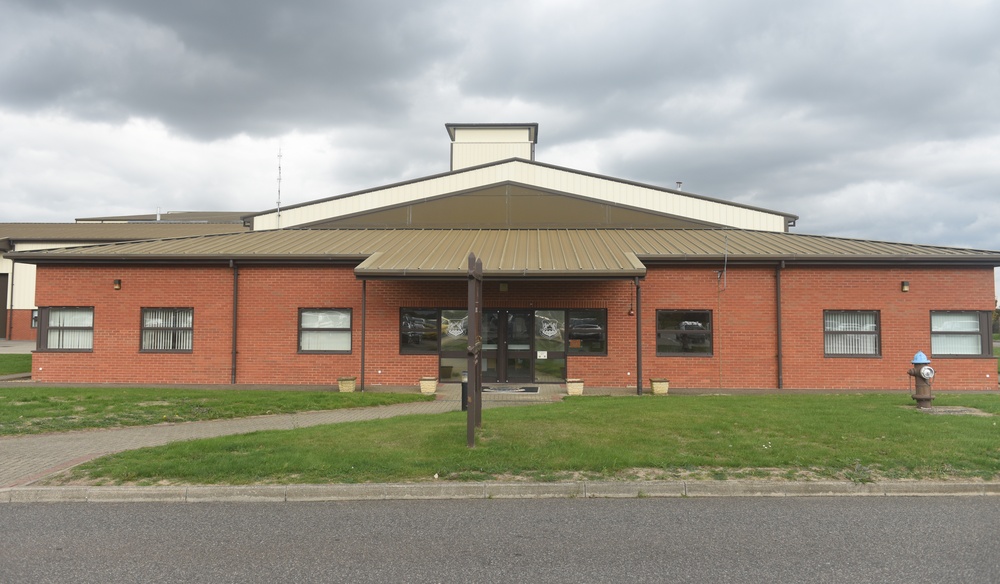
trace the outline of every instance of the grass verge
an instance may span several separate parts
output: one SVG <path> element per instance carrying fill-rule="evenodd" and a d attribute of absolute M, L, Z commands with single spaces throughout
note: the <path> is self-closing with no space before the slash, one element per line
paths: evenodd
<path fill-rule="evenodd" d="M 963 405 L 994 414 L 986 417 L 933 415 L 917 412 L 907 394 L 628 397 L 624 398 L 581 397 L 544 405 L 486 410 L 476 449 L 465 448 L 465 415 L 457 413 L 315 427 L 292 431 L 275 431 L 179 443 L 103 457 L 74 469 L 64 480 L 104 484 L 266 484 L 387 482 L 432 480 L 435 474 L 445 480 L 456 480 L 675 477 L 727 478 L 776 477 L 788 479 L 835 478 L 865 482 L 882 478 L 995 478 L 1000 472 L 1000 397 L 993 395 L 938 395 L 934 405 Z"/>
<path fill-rule="evenodd" d="M 315 392 L 295 391 L 283 392 L 232 390 L 193 390 L 142 388 L 74 388 L 18 387 L 0 389 L 0 435 L 15 435 L 97 428 L 108 428 L 154 424 L 164 422 L 179 422 L 233 418 L 261 415 L 372 406 L 434 399 L 416 394 Z"/>
<path fill-rule="evenodd" d="M 29 373 L 31 370 L 31 354 L 0 354 L 0 375 L 7 375 L 23 373 Z"/>

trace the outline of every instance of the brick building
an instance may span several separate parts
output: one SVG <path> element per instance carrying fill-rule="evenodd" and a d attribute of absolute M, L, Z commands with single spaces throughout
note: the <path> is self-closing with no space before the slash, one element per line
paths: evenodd
<path fill-rule="evenodd" d="M 993 269 L 1000 261 L 996 252 L 790 234 L 796 216 L 534 162 L 535 124 L 447 125 L 452 144 L 452 169 L 447 173 L 247 216 L 248 232 L 15 253 L 11 259 L 36 266 L 40 342 L 33 359 L 33 378 L 43 382 L 76 381 L 167 383 L 333 384 L 341 376 L 357 376 L 361 385 L 415 385 L 421 376 L 436 376 L 444 383 L 461 380 L 468 328 L 466 259 L 471 251 L 484 262 L 483 377 L 484 383 L 559 383 L 579 377 L 591 386 L 649 387 L 649 378 L 667 378 L 676 387 L 725 388 L 907 388 L 909 360 L 921 349 L 935 361 L 938 389 L 997 389 L 997 367 L 988 326 L 994 304 Z"/>
<path fill-rule="evenodd" d="M 241 218 L 247 213 L 229 212 L 182 212 L 158 214 L 109 217 L 79 218 L 75 223 L 0 223 L 0 338 L 16 340 L 36 340 L 38 308 L 35 304 L 35 267 L 29 264 L 16 264 L 5 256 L 14 252 L 80 246 L 89 244 L 188 236 L 246 231 Z"/>

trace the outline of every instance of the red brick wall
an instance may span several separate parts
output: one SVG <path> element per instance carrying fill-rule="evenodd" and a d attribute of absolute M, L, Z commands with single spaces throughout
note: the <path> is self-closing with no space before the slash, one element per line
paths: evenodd
<path fill-rule="evenodd" d="M 644 386 L 649 387 L 648 377 L 667 378 L 675 387 L 718 388 L 758 388 L 777 387 L 777 348 L 775 320 L 775 280 L 773 267 L 748 267 L 730 268 L 723 278 L 714 266 L 664 269 L 650 268 L 642 285 Z M 660 309 L 712 310 L 713 328 L 713 355 L 685 357 L 656 355 L 656 312 Z"/>
<path fill-rule="evenodd" d="M 31 318 L 32 310 L 26 309 L 7 310 L 8 316 L 7 330 L 2 331 L 5 339 L 9 333 L 11 340 L 36 340 L 37 330 L 31 327 Z"/>
<path fill-rule="evenodd" d="M 35 353 L 34 378 L 41 381 L 184 383 L 231 383 L 232 270 L 227 267 L 115 266 L 39 266 L 36 304 L 40 306 L 95 306 L 95 345 L 92 353 Z M 784 388 L 907 388 L 909 363 L 917 349 L 929 354 L 929 310 L 990 310 L 993 305 L 992 269 L 787 268 L 781 272 L 783 332 Z M 642 284 L 643 384 L 648 389 L 650 377 L 665 377 L 676 387 L 721 388 L 774 388 L 778 383 L 774 266 L 732 266 L 721 279 L 716 267 L 653 267 Z M 239 271 L 238 383 L 334 385 L 339 376 L 361 376 L 362 282 L 354 278 L 352 266 L 242 266 Z M 497 282 L 486 282 L 483 299 L 487 307 L 524 308 L 607 308 L 608 317 L 608 356 L 569 356 L 566 376 L 582 378 L 589 386 L 636 386 L 635 318 L 627 314 L 634 297 L 632 282 L 509 282 L 504 293 Z M 372 281 L 367 284 L 365 383 L 375 385 L 415 385 L 420 377 L 437 374 L 437 355 L 399 355 L 399 307 L 463 308 L 466 302 L 466 281 Z M 882 327 L 882 357 L 867 359 L 825 358 L 823 354 L 823 309 L 880 310 Z M 714 353 L 709 357 L 656 357 L 655 310 L 660 309 L 712 310 Z M 139 353 L 139 323 L 141 307 L 189 307 L 194 307 L 195 351 L 190 354 Z M 354 312 L 351 354 L 299 354 L 298 349 L 298 308 L 350 308 Z M 995 359 L 933 359 L 938 372 L 937 389 L 997 389 Z M 899 292 L 901 280 L 909 280 L 911 292 Z M 122 291 L 113 291 L 112 280 L 122 279 Z"/>
<path fill-rule="evenodd" d="M 362 282 L 354 277 L 352 266 L 310 267 L 246 266 L 239 269 L 239 309 L 237 383 L 336 385 L 338 376 L 360 376 L 361 348 L 361 312 Z M 350 354 L 311 354 L 298 352 L 299 308 L 352 308 L 352 350 Z"/>
<path fill-rule="evenodd" d="M 37 306 L 94 306 L 94 349 L 89 353 L 35 352 L 33 359 L 33 379 L 44 382 L 230 383 L 230 338 L 232 271 L 225 267 L 123 266 L 38 266 L 36 287 Z M 194 351 L 190 353 L 140 353 L 140 320 L 142 307 L 194 307 Z M 113 290 L 114 279 L 122 280 L 122 290 Z"/>
<path fill-rule="evenodd" d="M 997 361 L 993 358 L 934 358 L 930 346 L 930 310 L 968 310 L 991 311 L 995 305 L 993 272 L 990 268 L 948 269 L 924 268 L 861 269 L 857 268 L 789 268 L 782 272 L 785 386 L 791 388 L 873 388 L 904 389 L 911 386 L 911 379 L 906 373 L 916 352 L 921 351 L 930 356 L 937 375 L 933 385 L 937 389 L 997 389 Z M 882 353 L 881 358 L 823 358 L 823 309 L 880 310 Z M 910 282 L 910 292 L 901 292 L 901 281 Z"/>

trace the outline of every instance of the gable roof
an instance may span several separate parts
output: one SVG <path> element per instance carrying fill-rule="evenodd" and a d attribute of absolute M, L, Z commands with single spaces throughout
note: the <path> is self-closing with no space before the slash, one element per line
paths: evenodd
<path fill-rule="evenodd" d="M 360 278 L 465 278 L 468 254 L 472 251 L 482 258 L 487 278 L 629 278 L 644 275 L 648 264 L 747 263 L 778 263 L 861 265 L 875 264 L 1000 266 L 1000 252 L 770 232 L 721 229 L 535 229 L 513 230 L 448 229 L 352 229 L 330 230 L 290 229 L 89 246 L 7 254 L 10 259 L 27 263 L 220 263 L 232 261 L 244 263 L 351 263 Z"/>
<path fill-rule="evenodd" d="M 262 212 L 247 217 L 255 230 L 312 226 L 327 220 L 372 212 L 391 207 L 418 202 L 445 195 L 504 184 L 515 184 L 555 193 L 561 193 L 634 209 L 643 209 L 663 215 L 680 217 L 715 226 L 783 232 L 798 219 L 797 215 L 740 204 L 679 191 L 561 167 L 518 158 L 514 158 L 379 187 Z"/>

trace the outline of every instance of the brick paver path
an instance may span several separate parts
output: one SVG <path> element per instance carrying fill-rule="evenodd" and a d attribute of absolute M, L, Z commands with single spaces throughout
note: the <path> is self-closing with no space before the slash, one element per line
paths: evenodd
<path fill-rule="evenodd" d="M 165 444 L 171 442 L 269 430 L 293 429 L 326 424 L 379 419 L 412 414 L 431 414 L 459 410 L 459 400 L 439 400 L 431 402 L 422 402 L 363 408 L 358 408 L 223 420 L 122 428 L 118 429 L 68 432 L 0 438 L 0 488 L 26 485 L 52 473 L 101 456 L 121 451 Z M 492 404 L 484 403 L 484 407 L 513 404 Z"/>

